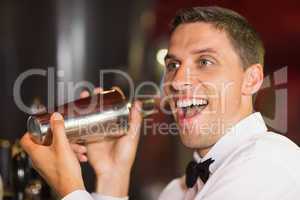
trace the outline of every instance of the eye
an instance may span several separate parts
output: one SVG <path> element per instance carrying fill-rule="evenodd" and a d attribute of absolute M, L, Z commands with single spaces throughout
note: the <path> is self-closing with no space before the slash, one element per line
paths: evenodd
<path fill-rule="evenodd" d="M 180 65 L 178 62 L 168 62 L 170 63 L 166 63 L 166 67 L 168 71 L 169 69 L 169 71 L 177 69 Z"/>
<path fill-rule="evenodd" d="M 207 59 L 201 59 L 200 58 L 199 63 L 201 66 L 206 66 L 214 64 L 213 62 Z"/>

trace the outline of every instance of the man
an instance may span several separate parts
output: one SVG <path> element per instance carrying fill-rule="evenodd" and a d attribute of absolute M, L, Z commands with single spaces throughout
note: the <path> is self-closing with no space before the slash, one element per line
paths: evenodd
<path fill-rule="evenodd" d="M 194 150 L 194 162 L 189 163 L 185 176 L 174 180 L 165 188 L 159 199 L 164 200 L 202 199 L 209 200 L 266 200 L 270 199 L 291 200 L 299 199 L 300 193 L 300 151 L 298 146 L 283 136 L 268 131 L 259 112 L 254 113 L 252 98 L 262 85 L 263 75 L 264 48 L 259 36 L 243 17 L 232 11 L 217 7 L 197 7 L 181 11 L 175 16 L 167 55 L 165 59 L 166 67 L 164 93 L 170 99 L 169 103 L 179 127 L 181 140 L 185 146 Z M 89 145 L 85 147 L 78 145 L 70 146 L 64 134 L 63 119 L 58 113 L 54 114 L 51 119 L 51 126 L 53 133 L 53 143 L 48 147 L 37 145 L 33 143 L 27 133 L 22 139 L 21 143 L 31 157 L 36 168 L 48 182 L 65 200 L 87 199 L 127 199 L 130 174 L 137 147 L 141 117 L 139 113 L 139 103 L 136 103 L 131 113 L 130 128 L 127 135 L 117 140 L 105 141 Z M 95 170 L 97 177 L 96 193 L 91 196 L 85 192 L 78 161 L 73 153 L 72 147 L 80 161 L 89 161 Z"/>

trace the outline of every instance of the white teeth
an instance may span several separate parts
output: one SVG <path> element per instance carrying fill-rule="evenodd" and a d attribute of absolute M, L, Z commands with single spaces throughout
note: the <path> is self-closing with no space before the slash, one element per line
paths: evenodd
<path fill-rule="evenodd" d="M 182 107 L 186 107 L 194 105 L 199 106 L 207 105 L 208 103 L 209 102 L 205 99 L 187 99 L 183 100 L 177 100 L 176 105 L 181 108 Z"/>

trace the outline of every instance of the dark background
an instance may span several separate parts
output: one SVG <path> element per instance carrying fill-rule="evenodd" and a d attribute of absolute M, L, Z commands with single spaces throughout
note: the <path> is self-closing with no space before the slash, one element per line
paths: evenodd
<path fill-rule="evenodd" d="M 136 83 L 146 80 L 151 80 L 159 84 L 162 74 L 162 70 L 156 60 L 156 54 L 159 49 L 166 47 L 168 36 L 168 25 L 172 17 L 179 8 L 194 6 L 217 5 L 235 10 L 247 18 L 260 34 L 265 44 L 266 50 L 265 75 L 271 79 L 271 86 L 267 88 L 258 95 L 256 106 L 267 117 L 272 119 L 275 115 L 275 94 L 278 89 L 288 89 L 288 103 L 280 109 L 288 110 L 288 131 L 283 133 L 300 145 L 300 138 L 298 117 L 300 112 L 299 101 L 300 42 L 299 38 L 300 32 L 300 2 L 295 1 L 223 0 L 198 1 L 194 0 L 135 0 L 119 1 L 91 0 L 87 1 L 73 0 L 46 0 L 42 1 L 34 0 L 25 1 L 11 0 L 0 0 L 0 89 L 1 93 L 0 104 L 0 138 L 10 140 L 12 143 L 24 133 L 27 115 L 18 109 L 13 98 L 13 85 L 17 77 L 24 71 L 34 68 L 46 69 L 51 66 L 58 70 L 64 70 L 66 75 L 62 78 L 56 77 L 57 81 L 66 82 L 70 81 L 77 82 L 85 80 L 99 86 L 99 70 L 113 68 L 122 70 L 131 74 Z M 135 199 L 154 199 L 159 191 L 172 177 L 180 175 L 190 153 L 181 146 L 177 137 L 173 136 L 152 135 L 148 134 L 142 138 L 136 164 L 131 191 Z M 39 99 L 43 104 L 47 104 L 47 78 L 34 76 L 25 80 L 22 89 L 22 98 L 27 105 L 31 105 L 34 99 Z M 288 75 L 285 83 L 278 85 L 274 84 L 274 72 L 286 66 L 288 67 Z M 104 88 L 108 88 L 114 85 L 120 85 L 127 89 L 120 78 L 113 76 L 106 76 Z M 85 165 L 84 170 L 89 190 L 93 190 L 93 176 L 89 167 Z M 57 104 L 70 100 L 56 89 L 56 95 L 55 99 Z M 67 66 L 63 65 L 65 56 L 59 48 L 69 52 L 71 64 Z M 61 46 L 66 40 L 68 45 Z"/>

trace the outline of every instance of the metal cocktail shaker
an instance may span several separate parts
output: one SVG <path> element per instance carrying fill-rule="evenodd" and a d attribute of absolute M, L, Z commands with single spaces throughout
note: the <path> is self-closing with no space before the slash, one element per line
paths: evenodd
<path fill-rule="evenodd" d="M 110 90 L 104 91 L 97 95 L 92 96 L 74 101 L 55 108 L 54 112 L 59 112 L 64 116 L 65 122 L 65 132 L 67 137 L 71 143 L 87 143 L 96 141 L 104 138 L 105 137 L 119 137 L 126 133 L 128 126 L 128 117 L 130 112 L 131 102 L 127 100 L 121 89 L 117 87 L 114 87 Z M 51 113 L 48 112 L 30 116 L 27 122 L 27 130 L 31 133 L 32 137 L 37 143 L 46 144 L 51 141 L 51 131 L 49 123 Z M 142 111 L 144 116 L 152 114 L 156 112 L 154 108 L 155 100 L 153 99 L 148 99 L 143 102 L 143 109 Z"/>

